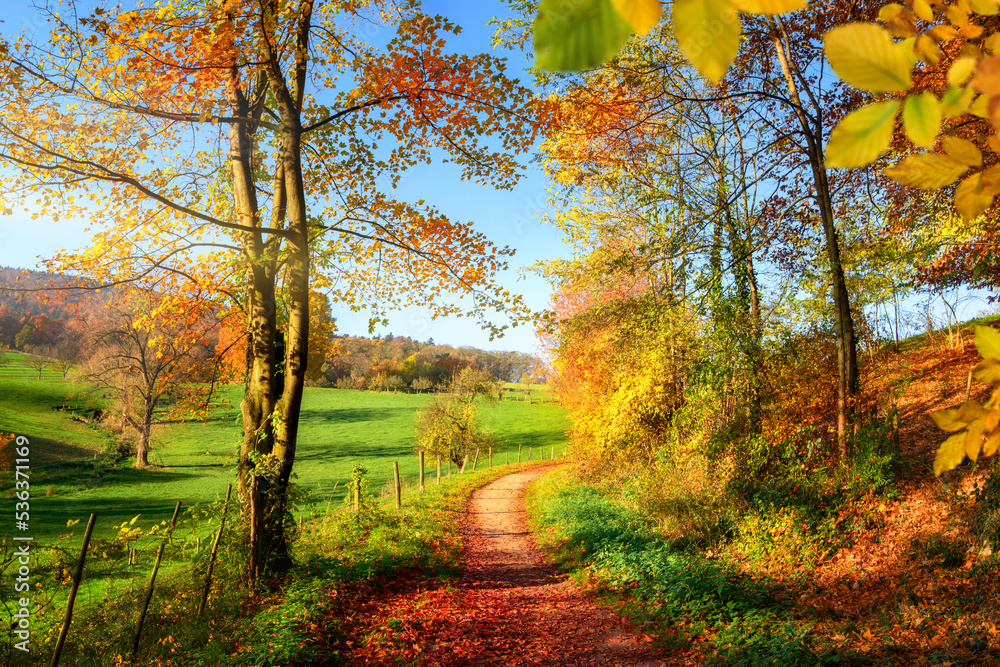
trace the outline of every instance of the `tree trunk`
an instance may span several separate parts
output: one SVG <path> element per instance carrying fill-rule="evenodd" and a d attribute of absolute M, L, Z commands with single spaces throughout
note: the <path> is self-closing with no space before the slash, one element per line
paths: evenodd
<path fill-rule="evenodd" d="M 248 541 L 248 577 L 252 583 L 268 568 L 273 539 L 267 519 L 272 494 L 266 468 L 257 470 L 274 448 L 274 413 L 276 402 L 276 383 L 277 307 L 275 289 L 275 265 L 261 231 L 242 233 L 242 249 L 247 265 L 245 272 L 247 287 L 247 347 L 245 389 L 241 405 L 243 435 L 238 466 L 237 484 Z M 230 163 L 234 208 L 242 217 L 241 224 L 261 230 L 262 224 L 253 175 L 253 129 L 248 121 L 230 125 Z M 249 104 L 239 85 L 237 72 L 234 67 L 230 74 L 227 89 L 229 103 L 235 117 L 248 118 L 251 114 Z M 281 192 L 277 189 L 272 214 L 272 226 L 284 215 Z"/>
<path fill-rule="evenodd" d="M 312 5 L 307 1 L 300 4 L 296 36 L 297 44 L 293 79 L 289 87 L 279 61 L 271 48 L 271 38 L 265 35 L 268 19 L 278 10 L 274 2 L 262 3 L 261 53 L 264 70 L 281 119 L 279 166 L 285 200 L 286 232 L 286 261 L 288 300 L 287 325 L 284 336 L 285 356 L 284 380 L 274 410 L 272 455 L 276 470 L 263 497 L 258 565 L 254 574 L 260 576 L 263 566 L 274 572 L 286 571 L 292 565 L 284 528 L 287 493 L 296 451 L 298 426 L 308 358 L 310 260 L 308 244 L 308 225 L 301 159 L 301 111 L 305 81 Z"/>
<path fill-rule="evenodd" d="M 847 427 L 851 408 L 850 401 L 857 395 L 859 378 L 857 356 L 857 344 L 846 281 L 839 252 L 839 242 L 834 219 L 830 189 L 823 156 L 822 108 L 815 102 L 812 106 L 815 116 L 811 118 L 807 115 L 799 94 L 792 62 L 787 48 L 788 36 L 779 20 L 770 19 L 774 37 L 773 41 L 790 96 L 795 106 L 794 110 L 804 136 L 816 191 L 816 197 L 825 238 L 833 295 L 837 343 L 837 428 L 839 456 L 842 464 L 846 462 L 846 445 Z"/>
<path fill-rule="evenodd" d="M 147 399 L 144 404 L 143 419 L 140 425 L 139 434 L 139 438 L 136 450 L 136 458 L 134 467 L 139 468 L 144 468 L 148 466 L 148 457 L 153 409 L 153 402 Z"/>

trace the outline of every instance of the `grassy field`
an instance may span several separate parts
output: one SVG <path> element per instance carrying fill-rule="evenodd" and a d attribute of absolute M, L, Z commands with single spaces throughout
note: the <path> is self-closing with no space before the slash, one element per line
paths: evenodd
<path fill-rule="evenodd" d="M 31 442 L 32 488 L 30 530 L 34 538 L 44 544 L 66 533 L 67 520 L 80 519 L 83 525 L 91 511 L 98 514 L 95 536 L 110 537 L 114 526 L 141 514 L 138 525 L 147 527 L 169 517 L 177 499 L 184 508 L 213 501 L 234 480 L 236 457 L 241 431 L 238 406 L 242 387 L 224 386 L 221 394 L 231 403 L 208 422 L 172 424 L 156 428 L 150 468 L 138 471 L 124 462 L 111 466 L 104 457 L 95 458 L 109 439 L 98 427 L 84 423 L 70 411 L 53 409 L 61 406 L 92 407 L 93 399 L 80 392 L 79 386 L 53 378 L 0 377 L 0 430 L 27 436 Z M 416 412 L 429 398 L 425 395 L 379 393 L 334 389 L 308 388 L 305 393 L 294 481 L 310 498 L 299 507 L 299 513 L 308 515 L 341 505 L 353 467 L 367 467 L 372 490 L 378 491 L 392 478 L 392 460 L 397 460 L 406 483 L 415 484 L 418 474 L 412 424 Z M 518 445 L 534 448 L 533 459 L 544 446 L 544 457 L 562 453 L 568 422 L 561 407 L 537 400 L 543 392 L 536 392 L 531 403 L 509 400 L 482 406 L 482 423 L 495 434 L 498 444 L 493 463 L 501 464 L 507 451 L 515 461 Z M 0 478 L 0 496 L 11 504 L 12 479 Z M 428 461 L 427 482 L 433 483 L 435 461 Z M 0 527 L 0 535 L 9 533 L 9 527 Z"/>

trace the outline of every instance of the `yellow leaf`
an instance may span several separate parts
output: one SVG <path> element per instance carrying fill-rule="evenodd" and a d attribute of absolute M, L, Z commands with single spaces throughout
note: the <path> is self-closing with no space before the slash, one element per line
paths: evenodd
<path fill-rule="evenodd" d="M 825 153 L 827 166 L 848 168 L 863 166 L 872 162 L 888 147 L 894 127 L 896 113 L 901 105 L 897 100 L 873 103 L 853 112 L 841 120 L 832 132 Z"/>
<path fill-rule="evenodd" d="M 662 12 L 659 0 L 611 0 L 613 6 L 637 34 L 644 36 L 658 23 Z"/>
<path fill-rule="evenodd" d="M 934 19 L 933 10 L 930 5 L 926 0 L 913 0 L 912 8 L 915 14 L 921 19 L 928 22 L 932 22 Z"/>
<path fill-rule="evenodd" d="M 937 65 L 941 58 L 942 54 L 941 49 L 935 40 L 926 34 L 921 34 L 916 39 L 914 45 L 914 53 L 919 59 L 932 66 Z"/>
<path fill-rule="evenodd" d="M 975 400 L 968 400 L 957 409 L 957 420 L 970 424 L 981 417 L 983 414 L 983 407 Z"/>
<path fill-rule="evenodd" d="M 989 106 L 990 96 L 983 94 L 985 95 L 979 95 L 969 107 L 968 112 L 973 115 L 986 119 L 989 119 Z"/>
<path fill-rule="evenodd" d="M 975 93 L 971 88 L 950 87 L 941 97 L 941 107 L 943 115 L 947 118 L 953 118 L 965 113 L 969 106 Z"/>
<path fill-rule="evenodd" d="M 917 17 L 915 13 L 909 9 L 901 5 L 893 3 L 883 6 L 880 11 L 878 16 L 879 20 L 886 25 L 886 30 L 895 37 L 906 38 L 917 35 L 916 21 Z"/>
<path fill-rule="evenodd" d="M 672 9 L 672 15 L 677 42 L 684 53 L 701 73 L 714 83 L 720 81 L 738 52 L 742 32 L 738 13 L 731 3 L 726 0 L 675 0 Z"/>
<path fill-rule="evenodd" d="M 961 163 L 971 167 L 982 165 L 982 155 L 980 150 L 970 141 L 949 135 L 941 136 L 941 141 L 942 147 L 948 156 Z"/>
<path fill-rule="evenodd" d="M 1000 33 L 994 33 L 985 39 L 983 43 L 983 48 L 989 52 L 994 53 L 1000 45 Z"/>
<path fill-rule="evenodd" d="M 950 25 L 940 24 L 932 27 L 927 33 L 933 38 L 937 40 L 951 40 L 959 37 L 959 33 L 957 29 Z"/>
<path fill-rule="evenodd" d="M 984 422 L 985 430 L 991 432 L 1000 424 L 1000 412 L 996 409 L 992 409 L 984 412 Z"/>
<path fill-rule="evenodd" d="M 974 72 L 979 61 L 977 59 L 969 57 L 961 57 L 954 61 L 948 71 L 947 78 L 949 85 L 954 86 L 959 86 L 965 82 Z"/>
<path fill-rule="evenodd" d="M 982 173 L 976 173 L 963 180 L 955 190 L 955 207 L 965 220 L 972 221 L 984 212 L 992 203 L 995 193 L 992 189 L 983 189 L 982 184 Z"/>
<path fill-rule="evenodd" d="M 971 7 L 973 12 L 980 15 L 992 16 L 997 14 L 1000 8 L 995 0 L 971 0 Z"/>
<path fill-rule="evenodd" d="M 1000 445 L 1000 429 L 994 429 L 989 435 L 982 447 L 982 454 L 987 457 L 993 456 Z"/>
<path fill-rule="evenodd" d="M 938 449 L 935 456 L 934 465 L 934 472 L 936 476 L 940 476 L 944 472 L 951 470 L 958 466 L 965 459 L 965 439 L 966 435 L 963 433 L 958 433 L 948 438 Z"/>
<path fill-rule="evenodd" d="M 908 156 L 892 167 L 886 169 L 884 173 L 895 181 L 904 185 L 921 189 L 937 189 L 952 183 L 967 171 L 968 167 L 945 155 L 934 153 L 922 153 Z"/>
<path fill-rule="evenodd" d="M 963 11 L 960 7 L 954 6 L 949 6 L 945 12 L 948 19 L 953 25 L 960 28 L 969 24 L 969 17 L 967 12 Z"/>
<path fill-rule="evenodd" d="M 824 37 L 825 53 L 836 74 L 847 83 L 857 88 L 874 92 L 895 92 L 909 89 L 912 85 L 910 60 L 903 47 L 895 43 L 890 35 L 880 26 L 869 23 L 851 23 L 830 30 Z"/>
<path fill-rule="evenodd" d="M 985 95 L 994 96 L 1000 94 L 1000 55 L 995 55 L 979 60 L 976 69 L 976 75 L 971 83 L 977 90 Z"/>
<path fill-rule="evenodd" d="M 982 443 L 982 437 L 984 429 L 984 424 L 982 419 L 978 419 L 970 424 L 965 438 L 964 445 L 965 453 L 968 458 L 974 462 L 978 459 L 979 454 Z"/>
<path fill-rule="evenodd" d="M 807 5 L 807 0 L 733 0 L 734 4 L 746 13 L 773 15 L 786 13 L 804 9 Z"/>
<path fill-rule="evenodd" d="M 990 326 L 976 325 L 974 329 L 974 339 L 977 350 L 984 359 L 989 358 L 996 358 L 1000 359 L 1000 332 Z"/>
<path fill-rule="evenodd" d="M 973 368 L 973 377 L 977 380 L 989 384 L 996 384 L 1000 383 L 1000 359 L 992 358 L 986 358 Z"/>
<path fill-rule="evenodd" d="M 958 409 L 945 409 L 933 412 L 930 415 L 940 429 L 949 432 L 956 432 L 964 429 L 968 423 L 957 418 Z"/>
<path fill-rule="evenodd" d="M 910 96 L 906 99 L 903 110 L 903 120 L 907 136 L 916 144 L 925 147 L 931 147 L 940 129 L 942 117 L 939 101 L 933 93 L 926 92 Z"/>

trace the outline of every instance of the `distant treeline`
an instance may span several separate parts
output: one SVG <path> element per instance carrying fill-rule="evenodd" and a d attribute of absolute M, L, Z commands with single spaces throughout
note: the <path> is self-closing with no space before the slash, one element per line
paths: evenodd
<path fill-rule="evenodd" d="M 332 333 L 327 340 L 310 340 L 310 383 L 317 386 L 386 390 L 408 389 L 423 391 L 447 382 L 461 369 L 470 366 L 482 369 L 503 382 L 516 382 L 524 379 L 545 380 L 540 359 L 528 353 L 509 351 L 487 351 L 472 347 L 463 347 L 416 341 L 408 337 L 388 335 L 371 338 Z M 0 347 L 64 357 L 77 357 L 87 324 L 100 318 L 115 290 L 62 291 L 50 288 L 69 284 L 73 278 L 0 266 Z M 228 355 L 227 374 L 232 381 L 241 381 L 244 353 L 235 347 Z M 335 331 L 335 321 L 323 307 L 314 311 L 329 320 L 325 326 L 314 326 L 315 331 Z M 212 348 L 219 344 L 218 331 L 207 331 Z M 228 341 L 240 335 L 235 331 Z"/>
<path fill-rule="evenodd" d="M 457 372 L 466 367 L 475 367 L 485 371 L 502 382 L 515 382 L 529 378 L 533 381 L 544 381 L 544 373 L 541 361 L 535 356 L 527 353 L 511 351 L 486 351 L 472 347 L 456 347 L 434 343 L 433 338 L 423 343 L 407 337 L 389 335 L 382 337 L 369 338 L 346 335 L 334 336 L 324 363 L 312 380 L 316 385 L 383 390 L 396 390 L 406 388 L 423 391 L 451 380 Z"/>

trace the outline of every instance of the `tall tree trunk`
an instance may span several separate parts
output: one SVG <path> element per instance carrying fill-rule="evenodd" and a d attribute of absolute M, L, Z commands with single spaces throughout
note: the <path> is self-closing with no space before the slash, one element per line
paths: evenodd
<path fill-rule="evenodd" d="M 806 113 L 796 82 L 798 72 L 793 72 L 794 64 L 791 60 L 788 47 L 788 37 L 780 21 L 771 18 L 770 23 L 774 35 L 773 42 L 804 138 L 812 172 L 821 222 L 824 233 L 832 287 L 837 340 L 837 364 L 838 372 L 837 395 L 837 424 L 838 446 L 841 463 L 845 463 L 847 454 L 846 447 L 847 426 L 851 408 L 850 402 L 857 395 L 859 378 L 857 356 L 857 344 L 847 287 L 842 265 L 829 185 L 823 154 L 822 108 L 813 100 L 812 108 L 815 115 L 812 119 Z"/>
<path fill-rule="evenodd" d="M 264 507 L 259 513 L 260 531 L 257 577 L 265 564 L 272 571 L 281 572 L 292 566 L 284 526 L 287 492 L 295 456 L 299 418 L 308 359 L 310 261 L 308 244 L 309 233 L 301 157 L 302 130 L 301 113 L 306 73 L 312 2 L 306 0 L 298 6 L 298 23 L 296 27 L 296 51 L 292 81 L 287 81 L 278 58 L 271 48 L 272 38 L 267 33 L 268 25 L 278 8 L 273 1 L 262 3 L 261 61 L 281 120 L 279 164 L 281 203 L 286 220 L 286 259 L 288 303 L 287 324 L 284 335 L 285 358 L 282 386 L 274 388 L 280 393 L 273 408 L 273 447 L 270 451 L 277 471 L 267 477 L 255 476 L 259 483 L 268 485 L 262 496 Z"/>
<path fill-rule="evenodd" d="M 276 368 L 277 308 L 275 288 L 275 267 L 267 252 L 262 231 L 242 232 L 242 249 L 247 265 L 245 272 L 247 288 L 246 301 L 247 354 L 244 396 L 241 405 L 243 435 L 238 466 L 237 487 L 248 532 L 248 578 L 255 582 L 268 566 L 268 554 L 271 550 L 266 518 L 268 513 L 269 483 L 265 470 L 256 470 L 266 456 L 272 453 L 274 442 L 274 424 L 273 415 L 276 403 Z M 242 224 L 261 230 L 262 222 L 255 187 L 253 157 L 253 129 L 248 121 L 230 125 L 230 164 L 234 205 Z M 235 117 L 246 118 L 250 116 L 249 103 L 239 85 L 235 66 L 230 72 L 227 89 L 229 105 Z"/>

